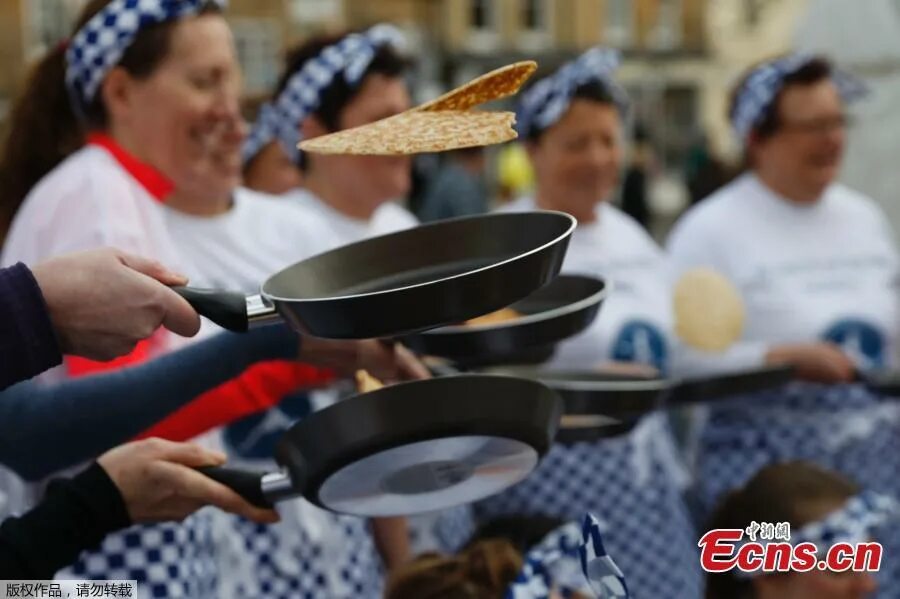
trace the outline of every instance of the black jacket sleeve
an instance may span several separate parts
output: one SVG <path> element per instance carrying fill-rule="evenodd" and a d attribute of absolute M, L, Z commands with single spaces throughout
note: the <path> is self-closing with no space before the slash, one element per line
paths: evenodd
<path fill-rule="evenodd" d="M 51 483 L 42 502 L 21 517 L 9 517 L 0 526 L 0 579 L 37 580 L 51 580 L 56 571 L 76 561 L 81 552 L 98 546 L 107 534 L 131 525 L 126 507 L 119 491 L 106 473 L 98 464 L 94 464 L 71 480 L 59 480 Z"/>

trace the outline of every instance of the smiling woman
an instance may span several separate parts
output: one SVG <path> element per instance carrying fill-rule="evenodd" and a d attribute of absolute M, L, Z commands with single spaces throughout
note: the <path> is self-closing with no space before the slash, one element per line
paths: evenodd
<path fill-rule="evenodd" d="M 164 203 L 182 194 L 194 193 L 215 172 L 223 185 L 235 186 L 240 172 L 236 163 L 224 170 L 218 148 L 239 144 L 242 136 L 237 106 L 240 81 L 231 34 L 221 11 L 223 1 L 94 0 L 86 8 L 70 41 L 47 55 L 37 67 L 13 112 L 13 128 L 3 153 L 4 209 L 13 218 L 0 261 L 36 263 L 58 254 L 105 245 L 153 258 L 183 272 L 187 267 L 167 228 Z M 149 596 L 215 597 L 216 567 L 209 514 L 201 512 L 179 525 L 131 529 L 108 539 L 102 549 L 81 560 L 67 576 L 97 579 L 138 578 L 149 590 Z M 124 360 L 128 364 L 166 353 L 184 343 L 165 333 L 157 333 Z M 50 375 L 51 380 L 109 367 L 67 358 L 65 367 Z M 146 568 L 122 571 L 122 546 L 141 555 Z M 29 497 L 28 490 L 19 493 L 10 475 L 2 488 L 13 497 Z M 179 543 L 173 555 L 158 545 L 166 538 Z M 227 384 L 213 391 L 224 406 L 227 397 Z M 25 501 L 7 508 L 16 511 L 30 507 Z"/>

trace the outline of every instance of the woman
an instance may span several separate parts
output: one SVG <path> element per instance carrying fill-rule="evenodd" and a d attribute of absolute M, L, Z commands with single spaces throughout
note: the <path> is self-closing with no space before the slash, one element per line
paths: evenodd
<path fill-rule="evenodd" d="M 892 500 L 861 496 L 859 487 L 842 476 L 805 462 L 788 462 L 765 467 L 741 488 L 728 494 L 716 510 L 707 529 L 746 529 L 754 523 L 789 523 L 791 538 L 795 543 L 800 540 L 815 543 L 819 550 L 826 550 L 836 542 L 860 543 L 869 541 L 874 530 L 882 528 L 897 517 L 890 506 Z M 838 572 L 815 570 L 799 573 L 741 575 L 735 571 L 707 575 L 706 599 L 859 599 L 872 596 L 878 585 L 870 572 Z M 868 507 L 855 512 L 868 520 L 860 529 L 867 534 L 859 536 L 855 534 L 828 539 L 819 534 L 805 534 L 805 530 L 814 533 L 816 523 L 835 521 L 846 513 L 851 502 Z M 892 557 L 885 555 L 882 561 L 887 562 Z"/>
<path fill-rule="evenodd" d="M 520 137 L 524 139 L 536 178 L 536 196 L 513 201 L 507 210 L 547 209 L 567 212 L 578 219 L 562 271 L 604 277 L 611 285 L 611 292 L 595 322 L 585 333 L 561 344 L 548 368 L 591 369 L 611 366 L 666 371 L 671 323 L 664 255 L 639 224 L 610 204 L 620 175 L 623 137 L 622 125 L 627 109 L 627 96 L 611 77 L 618 64 L 617 52 L 596 47 L 523 93 L 517 116 Z M 696 540 L 682 497 L 683 474 L 668 425 L 661 414 L 645 417 L 632 432 L 608 439 L 567 445 L 555 444 L 535 472 L 516 487 L 474 506 L 479 522 L 504 514 L 541 514 L 576 521 L 586 510 L 594 511 L 610 525 L 606 546 L 615 555 L 636 597 L 698 597 L 701 585 Z"/>
<path fill-rule="evenodd" d="M 30 106 L 68 97 L 77 116 L 59 122 L 77 124 L 88 130 L 87 145 L 53 168 L 30 192 L 16 214 L 4 248 L 3 261 L 33 260 L 78 248 L 105 244 L 150 256 L 181 270 L 189 270 L 190 260 L 179 252 L 166 220 L 166 201 L 206 195 L 210 177 L 222 177 L 221 144 L 237 147 L 239 75 L 231 33 L 217 3 L 148 1 L 137 4 L 115 0 L 90 3 L 70 44 L 44 59 L 15 113 L 27 118 Z M 74 574 L 91 578 L 139 578 L 153 596 L 217 597 L 217 567 L 209 515 L 201 512 L 179 527 L 133 529 L 105 541 L 103 549 L 75 566 Z M 167 438 L 187 438 L 271 405 L 309 379 L 308 368 L 271 379 L 271 368 L 284 375 L 283 364 L 262 364 L 266 385 L 259 385 L 260 372 L 252 370 L 202 396 L 151 431 Z M 50 131 L 39 151 L 23 142 L 21 154 L 35 159 L 22 167 L 5 172 L 27 177 L 52 166 L 66 139 L 79 139 L 80 132 Z M 360 349 L 386 366 L 383 376 L 396 376 L 395 357 L 372 342 L 363 346 L 313 342 L 328 358 L 349 364 Z M 177 342 L 160 333 L 128 358 L 131 363 L 172 350 Z M 24 141 L 30 122 L 18 117 L 10 140 Z M 232 189 L 239 181 L 239 161 L 233 162 L 225 181 Z M 68 373 L 97 368 L 69 360 Z M 127 554 L 147 567 L 123 570 Z M 14 163 L 15 152 L 7 149 L 6 158 Z"/>
<path fill-rule="evenodd" d="M 261 273 L 234 267 L 237 247 L 252 249 L 260 240 L 289 247 L 297 259 L 369 236 L 375 232 L 388 232 L 415 223 L 400 207 L 387 208 L 375 223 L 354 219 L 347 230 L 335 231 L 333 222 L 323 214 L 312 213 L 284 199 L 275 201 L 247 190 L 220 187 L 218 193 L 211 189 L 217 184 L 211 180 L 207 195 L 175 200 L 170 206 L 181 210 L 167 213 L 168 224 L 186 255 L 192 256 L 192 276 L 206 284 L 246 288 L 258 287 Z M 241 544 L 221 547 L 230 571 L 240 574 L 229 578 L 221 592 L 229 596 L 280 596 L 298 591 L 343 596 L 379 596 L 381 580 L 372 557 L 370 538 L 360 519 L 336 518 L 302 501 L 282 510 L 285 523 L 276 527 L 262 527 L 235 520 Z M 386 76 L 405 93 L 401 76 L 405 62 L 392 46 L 399 33 L 382 25 L 363 32 L 313 41 L 298 51 L 304 58 L 291 58 L 301 71 L 287 74 L 281 87 L 290 88 L 262 110 L 263 115 L 277 115 L 281 138 L 267 141 L 270 122 L 260 121 L 245 145 L 252 169 L 272 151 L 285 155 L 287 147 L 293 149 L 300 136 L 285 131 L 289 122 L 299 131 L 295 93 L 327 104 L 328 111 L 340 111 L 361 88 L 365 102 L 381 102 L 368 91 L 370 82 Z M 274 441 L 297 418 L 332 399 L 341 390 L 334 388 L 309 398 L 294 398 L 269 411 L 236 423 L 225 430 L 225 442 L 232 456 L 252 467 L 270 468 Z M 400 520 L 374 520 L 375 539 L 388 568 L 407 558 L 405 523 Z M 330 57 L 327 74 L 311 81 L 301 67 L 308 60 L 318 61 L 322 52 Z M 293 235 L 272 230 L 287 218 L 287 211 L 300 217 Z M 365 179 L 370 173 L 352 165 L 333 176 L 337 179 Z M 201 202 L 207 209 L 220 207 L 214 219 L 198 217 Z M 358 78 L 350 88 L 343 67 L 356 69 Z M 255 223 L 268 220 L 267 231 Z M 323 579 L 311 588 L 308 581 Z"/>
<path fill-rule="evenodd" d="M 247 172 L 251 171 L 266 157 L 262 152 L 279 149 L 295 164 L 301 165 L 304 186 L 291 189 L 284 197 L 302 208 L 307 218 L 316 220 L 317 225 L 309 227 L 318 234 L 311 242 L 319 252 L 367 237 L 415 226 L 416 220 L 410 213 L 391 201 L 402 198 L 409 190 L 411 165 L 408 157 L 301 155 L 296 147 L 300 140 L 369 123 L 402 112 L 410 107 L 411 101 L 404 77 L 409 61 L 400 53 L 402 38 L 397 30 L 383 24 L 362 32 L 313 39 L 296 49 L 288 58 L 288 68 L 279 85 L 273 101 L 262 109 L 262 117 L 254 127 L 244 153 Z M 263 143 L 271 129 L 276 134 Z"/>
<path fill-rule="evenodd" d="M 744 145 L 749 170 L 689 211 L 673 230 L 668 248 L 677 273 L 696 267 L 711 267 L 727 278 L 740 293 L 746 310 L 744 333 L 739 342 L 722 354 L 680 351 L 681 368 L 686 371 L 732 370 L 782 364 L 794 367 L 798 381 L 783 388 L 712 407 L 698 434 L 697 478 L 702 506 L 708 511 L 722 495 L 746 482 L 760 468 L 775 461 L 804 459 L 842 473 L 866 489 L 899 496 L 898 470 L 900 406 L 882 400 L 856 381 L 859 372 L 897 367 L 896 337 L 900 333 L 897 288 L 900 260 L 885 216 L 874 201 L 836 182 L 847 136 L 845 105 L 860 90 L 848 76 L 834 70 L 825 59 L 795 54 L 764 63 L 751 70 L 735 90 L 730 113 L 736 133 Z M 884 573 L 887 590 L 900 585 L 900 561 L 887 559 Z M 886 556 L 900 553 L 900 532 L 884 538 Z"/>

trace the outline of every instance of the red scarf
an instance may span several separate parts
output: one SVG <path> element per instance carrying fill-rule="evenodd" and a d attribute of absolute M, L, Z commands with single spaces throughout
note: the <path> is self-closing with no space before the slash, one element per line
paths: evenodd
<path fill-rule="evenodd" d="M 157 169 L 146 163 L 141 161 L 126 150 L 111 137 L 104 133 L 93 132 L 87 135 L 87 144 L 103 148 L 155 199 L 163 203 L 174 189 L 174 184 Z"/>

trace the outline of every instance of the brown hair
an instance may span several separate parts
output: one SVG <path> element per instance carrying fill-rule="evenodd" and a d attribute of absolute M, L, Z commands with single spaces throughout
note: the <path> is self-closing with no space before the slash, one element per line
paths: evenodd
<path fill-rule="evenodd" d="M 67 157 L 81 147 L 87 130 L 106 128 L 108 118 L 99 93 L 91 105 L 85 107 L 83 123 L 75 114 L 65 82 L 67 44 L 60 44 L 44 56 L 31 70 L 22 92 L 14 102 L 8 118 L 8 127 L 0 155 L 0 234 L 5 233 L 18 208 L 32 187 L 44 176 Z M 175 21 L 168 21 L 141 29 L 133 42 L 124 53 L 118 65 L 137 79 L 150 77 L 168 54 Z M 73 34 L 108 4 L 110 0 L 91 0 L 85 7 L 77 21 Z M 215 4 L 209 3 L 203 8 L 202 13 L 221 11 Z"/>
<path fill-rule="evenodd" d="M 786 89 L 795 86 L 806 86 L 818 83 L 832 76 L 833 69 L 832 65 L 826 58 L 816 57 L 795 72 L 785 77 L 781 88 L 771 103 L 765 110 L 760 121 L 753 127 L 753 131 L 759 138 L 764 139 L 772 136 L 779 131 L 782 125 L 779 119 L 779 113 L 780 101 Z M 755 65 L 739 82 L 731 92 L 730 96 L 728 113 L 729 119 L 733 116 L 737 103 L 738 94 L 748 79 L 759 65 Z"/>
<path fill-rule="evenodd" d="M 806 462 L 794 461 L 763 467 L 744 487 L 728 494 L 714 513 L 706 529 L 744 529 L 754 521 L 774 523 L 789 522 L 792 528 L 799 527 L 819 519 L 859 492 L 859 487 L 841 475 Z M 730 573 L 708 574 L 707 579 L 706 599 L 754 599 L 754 590 L 751 581 L 737 577 Z"/>
<path fill-rule="evenodd" d="M 523 564 L 522 556 L 511 544 L 503 540 L 489 539 L 474 544 L 456 556 L 444 556 L 432 553 L 422 555 L 394 572 L 387 581 L 385 599 L 502 599 L 508 586 L 513 582 Z"/>

